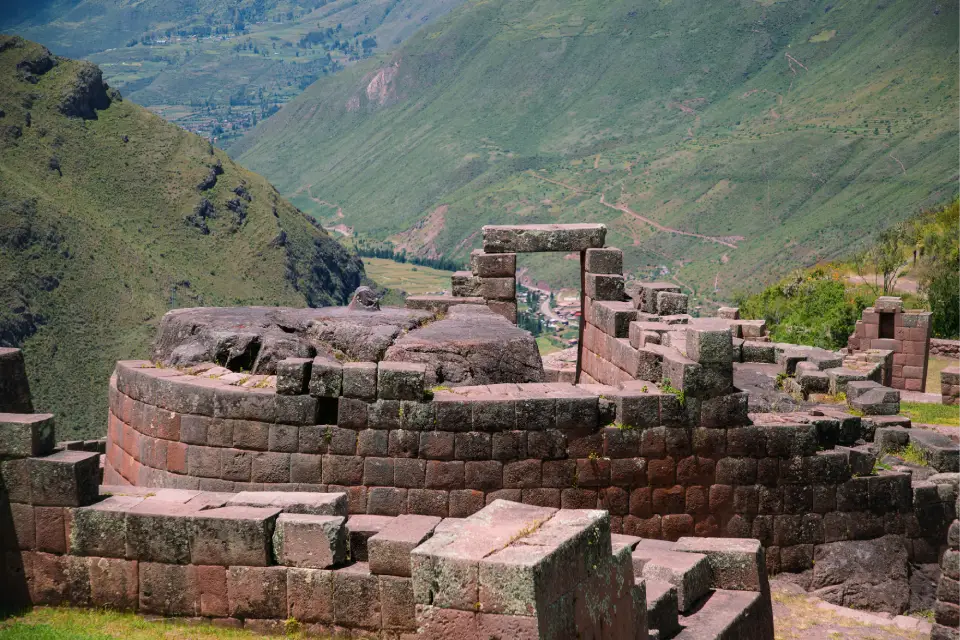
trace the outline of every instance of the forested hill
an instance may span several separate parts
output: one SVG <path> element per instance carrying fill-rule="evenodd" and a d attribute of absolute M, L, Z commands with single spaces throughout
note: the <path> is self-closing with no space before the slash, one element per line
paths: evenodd
<path fill-rule="evenodd" d="M 244 169 L 202 139 L 160 119 L 106 87 L 97 66 L 54 56 L 42 46 L 14 37 L 0 36 L 0 346 L 23 346 L 37 409 L 57 413 L 59 437 L 101 437 L 106 426 L 106 383 L 117 358 L 147 357 L 158 319 L 171 307 L 240 304 L 314 306 L 344 303 L 363 277 L 362 263 L 290 204 L 262 177 Z"/>
<path fill-rule="evenodd" d="M 736 289 L 772 281 L 795 267 L 846 254 L 885 226 L 950 198 L 957 192 L 958 94 L 958 2 L 795 0 L 664 0 L 486 0 L 469 2 L 419 32 L 390 55 L 320 81 L 229 149 L 241 163 L 267 176 L 300 207 L 347 231 L 393 241 L 399 251 L 463 260 L 479 243 L 480 224 L 588 220 L 608 223 L 610 243 L 624 248 L 638 275 L 676 280 L 706 301 L 729 300 Z M 573 262 L 544 257 L 530 261 L 539 277 L 554 282 L 574 274 Z"/>

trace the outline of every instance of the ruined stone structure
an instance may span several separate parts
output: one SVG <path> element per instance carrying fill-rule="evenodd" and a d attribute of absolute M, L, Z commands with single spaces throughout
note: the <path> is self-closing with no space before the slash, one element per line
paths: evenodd
<path fill-rule="evenodd" d="M 767 572 L 815 571 L 813 562 L 849 545 L 881 541 L 915 563 L 938 563 L 956 509 L 960 460 L 951 447 L 898 415 L 899 392 L 882 385 L 895 363 L 885 355 L 851 370 L 842 353 L 768 342 L 762 322 L 741 320 L 733 308 L 712 319 L 687 315 L 687 298 L 673 284 L 624 282 L 620 250 L 604 247 L 603 225 L 551 225 L 542 227 L 487 227 L 469 273 L 455 275 L 454 296 L 411 297 L 407 309 L 382 308 L 366 293 L 345 309 L 189 309 L 170 312 L 162 322 L 154 361 L 119 361 L 110 382 L 108 430 L 101 491 L 96 452 L 54 451 L 51 417 L 10 419 L 17 445 L 0 451 L 7 500 L 6 575 L 24 599 L 137 609 L 145 613 L 207 617 L 225 624 L 277 630 L 290 617 L 321 633 L 347 629 L 377 637 L 570 638 L 574 629 L 586 638 L 773 638 Z M 515 326 L 515 253 L 542 250 L 580 251 L 584 286 L 580 350 L 574 382 L 545 382 L 533 338 Z M 732 381 L 739 362 L 776 368 L 802 394 L 845 391 L 855 414 L 833 405 L 779 413 L 750 411 L 750 397 Z M 911 442 L 923 448 L 938 473 L 916 480 L 908 467 L 879 468 L 876 459 Z M 902 597 L 890 606 L 901 613 L 907 606 Z"/>
<path fill-rule="evenodd" d="M 931 312 L 904 310 L 902 300 L 895 297 L 878 297 L 874 306 L 864 310 L 861 320 L 857 321 L 855 331 L 848 341 L 848 347 L 854 352 L 876 350 L 892 352 L 892 361 L 883 383 L 890 387 L 912 391 L 925 391 L 928 358 L 930 349 Z"/>
<path fill-rule="evenodd" d="M 960 367 L 953 366 L 943 369 L 940 374 L 942 403 L 946 405 L 956 405 L 960 404 Z"/>

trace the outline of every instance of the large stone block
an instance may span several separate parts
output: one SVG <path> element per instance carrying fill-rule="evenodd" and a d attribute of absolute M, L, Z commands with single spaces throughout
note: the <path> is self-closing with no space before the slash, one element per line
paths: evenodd
<path fill-rule="evenodd" d="M 343 374 L 342 365 L 338 362 L 329 358 L 318 357 L 313 360 L 309 388 L 310 395 L 317 397 L 328 397 L 333 398 L 341 395 Z"/>
<path fill-rule="evenodd" d="M 488 278 L 511 277 L 515 277 L 516 271 L 516 253 L 499 253 L 489 254 L 479 250 L 475 250 L 471 253 L 470 260 L 471 270 L 476 276 Z"/>
<path fill-rule="evenodd" d="M 431 603 L 438 607 L 474 611 L 479 600 L 479 567 L 481 560 L 510 544 L 514 540 L 535 529 L 555 513 L 555 509 L 496 500 L 475 514 L 461 521 L 446 521 L 434 531 L 434 535 L 411 552 L 411 563 L 415 598 L 418 605 Z"/>
<path fill-rule="evenodd" d="M 543 626 L 547 626 L 549 615 L 558 609 L 557 602 L 570 595 L 576 586 L 595 579 L 598 568 L 609 562 L 611 552 L 609 526 L 609 516 L 606 512 L 587 510 L 561 510 L 529 534 L 518 536 L 506 547 L 482 559 L 479 564 L 479 600 L 482 612 L 494 614 L 536 616 Z"/>
<path fill-rule="evenodd" d="M 584 292 L 586 296 L 595 301 L 622 301 L 624 298 L 624 276 L 617 274 L 604 274 L 584 273 Z"/>
<path fill-rule="evenodd" d="M 347 516 L 347 502 L 346 495 L 341 492 L 322 493 L 318 492 L 246 491 L 241 491 L 228 500 L 228 505 L 273 508 L 279 509 L 286 513 Z"/>
<path fill-rule="evenodd" d="M 126 558 L 148 562 L 179 564 L 186 564 L 190 562 L 190 545 L 193 529 L 191 517 L 193 510 L 187 508 L 184 504 L 153 499 L 148 499 L 129 508 L 126 513 Z"/>
<path fill-rule="evenodd" d="M 82 556 L 91 556 L 117 558 L 126 558 L 126 515 L 128 510 L 142 502 L 145 498 L 138 496 L 117 495 L 109 497 L 93 505 L 74 510 L 69 542 L 71 554 Z"/>
<path fill-rule="evenodd" d="M 240 618 L 269 619 L 286 619 L 288 614 L 287 603 L 287 567 L 261 567 L 231 566 L 227 572 L 227 585 L 230 616 Z"/>
<path fill-rule="evenodd" d="M 42 458 L 29 458 L 29 468 L 32 503 L 37 506 L 59 506 L 76 507 L 90 504 L 98 499 L 98 488 L 100 477 L 99 454 L 94 452 L 70 451 L 64 451 Z"/>
<path fill-rule="evenodd" d="M 768 594 L 769 590 L 764 550 L 759 541 L 754 539 L 682 537 L 674 545 L 675 551 L 703 554 L 711 567 L 713 579 L 712 587 L 718 589 L 756 591 Z"/>
<path fill-rule="evenodd" d="M 88 559 L 89 580 L 90 588 L 90 604 L 95 607 L 116 610 L 137 610 L 139 603 L 139 562 L 135 560 L 127 560 L 115 558 L 98 558 L 94 557 Z"/>
<path fill-rule="evenodd" d="M 276 368 L 277 372 L 276 393 L 282 395 L 299 395 L 307 393 L 312 369 L 312 358 L 287 358 L 277 363 Z"/>
<path fill-rule="evenodd" d="M 392 400 L 411 400 L 418 401 L 423 399 L 426 367 L 424 364 L 409 362 L 380 362 L 378 368 L 378 395 L 381 399 Z"/>
<path fill-rule="evenodd" d="M 483 248 L 485 253 L 510 253 L 556 251 L 571 252 L 603 247 L 606 234 L 606 226 L 602 224 L 547 224 L 543 225 L 484 225 L 483 230 Z"/>
<path fill-rule="evenodd" d="M 138 562 L 139 582 L 139 613 L 169 616 L 196 616 L 200 614 L 201 605 L 199 584 L 196 567 L 189 565 L 181 565 L 147 562 Z"/>
<path fill-rule="evenodd" d="M 229 566 L 233 565 L 264 566 L 271 564 L 271 540 L 276 520 L 281 511 L 277 508 L 263 508 L 243 506 L 226 506 L 226 507 L 204 510 L 193 515 L 190 544 L 190 556 L 193 564 Z"/>
<path fill-rule="evenodd" d="M 328 568 L 346 561 L 348 553 L 348 540 L 347 531 L 344 525 L 346 519 L 341 516 L 327 516 L 285 513 L 279 516 L 273 536 L 273 549 L 277 563 L 292 567 L 319 569 Z"/>
<path fill-rule="evenodd" d="M 733 360 L 732 337 L 730 329 L 686 328 L 686 353 L 688 358 L 701 364 L 730 364 Z"/>
<path fill-rule="evenodd" d="M 511 301 L 516 298 L 516 281 L 514 277 L 508 277 L 504 278 L 479 278 L 478 289 L 480 296 L 487 300 L 494 300 Z"/>
<path fill-rule="evenodd" d="M 309 623 L 333 623 L 333 572 L 328 570 L 296 568 L 288 568 L 287 573 L 287 595 L 289 616 L 299 621 Z"/>
<path fill-rule="evenodd" d="M 359 562 L 333 572 L 334 619 L 337 625 L 354 628 L 369 629 L 378 629 L 381 625 L 381 603 L 378 577 L 371 574 L 366 563 Z"/>
<path fill-rule="evenodd" d="M 411 551 L 432 535 L 434 530 L 442 519 L 438 517 L 421 515 L 401 515 L 367 541 L 369 565 L 370 571 L 375 574 L 407 577 L 411 576 L 411 564 L 410 555 Z"/>
<path fill-rule="evenodd" d="M 54 423 L 54 416 L 50 414 L 26 414 L 0 413 L 0 457 L 19 458 L 43 456 L 52 452 L 55 446 Z"/>
<path fill-rule="evenodd" d="M 606 274 L 623 274 L 623 254 L 621 250 L 611 247 L 599 249 L 586 249 L 585 256 L 584 270 L 589 273 Z"/>
<path fill-rule="evenodd" d="M 343 372 L 342 391 L 344 397 L 355 398 L 370 401 L 376 400 L 377 394 L 377 362 L 351 362 L 343 364 Z"/>

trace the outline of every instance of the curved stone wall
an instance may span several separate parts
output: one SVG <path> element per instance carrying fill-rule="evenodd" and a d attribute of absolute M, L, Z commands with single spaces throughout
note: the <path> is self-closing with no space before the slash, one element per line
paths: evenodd
<path fill-rule="evenodd" d="M 766 414 L 747 417 L 744 394 L 733 393 L 699 401 L 664 392 L 651 382 L 624 387 L 554 383 L 494 385 L 425 392 L 415 365 L 332 364 L 339 378 L 324 391 L 333 397 L 277 394 L 266 377 L 244 389 L 236 378 L 213 379 L 139 362 L 119 362 L 112 382 L 105 483 L 225 491 L 258 490 L 344 491 L 351 512 L 393 516 L 408 513 L 463 518 L 499 497 L 541 506 L 609 509 L 613 531 L 650 538 L 676 539 L 688 535 L 758 538 L 765 546 L 771 571 L 810 568 L 816 544 L 841 540 L 868 539 L 891 533 L 912 536 L 914 553 L 934 556 L 943 539 L 935 513 L 924 523 L 931 505 L 915 501 L 909 473 L 874 472 L 874 453 L 854 445 L 866 427 L 858 417 L 842 413 Z M 354 370 L 378 371 L 373 389 L 357 385 Z M 312 381 L 328 375 L 315 361 Z"/>

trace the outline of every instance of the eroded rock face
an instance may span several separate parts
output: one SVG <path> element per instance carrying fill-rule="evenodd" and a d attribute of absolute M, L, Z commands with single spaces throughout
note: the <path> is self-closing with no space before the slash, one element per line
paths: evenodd
<path fill-rule="evenodd" d="M 174 310 L 167 313 L 162 320 L 154 349 L 154 358 L 168 365 L 184 366 L 213 361 L 232 369 L 270 375 L 275 373 L 276 362 L 288 357 L 312 357 L 320 354 L 367 361 L 380 360 L 387 348 L 400 333 L 413 328 L 433 316 L 427 312 L 392 308 L 375 313 L 351 310 L 343 307 L 308 309 L 265 307 L 239 307 L 235 308 L 195 308 Z"/>
<path fill-rule="evenodd" d="M 65 88 L 58 108 L 65 116 L 87 119 L 95 119 L 97 110 L 106 109 L 110 104 L 110 98 L 107 92 L 108 86 L 103 82 L 101 70 L 94 64 L 87 62 L 79 62 L 75 77 Z"/>
<path fill-rule="evenodd" d="M 910 570 L 907 551 L 902 536 L 888 535 L 874 540 L 847 541 L 824 544 L 816 547 L 815 560 L 810 588 L 817 596 L 833 604 L 867 610 L 901 614 L 907 610 L 910 604 Z"/>
<path fill-rule="evenodd" d="M 445 318 L 428 324 L 399 338 L 387 351 L 384 359 L 390 361 L 417 362 L 427 364 L 427 385 L 471 385 L 510 382 L 538 382 L 543 380 L 543 367 L 535 340 L 530 333 L 517 327 L 483 305 L 458 305 L 450 308 Z"/>
<path fill-rule="evenodd" d="M 168 312 L 161 321 L 153 358 L 169 366 L 188 366 L 212 361 L 233 370 L 273 376 L 280 360 L 291 357 L 309 358 L 322 355 L 343 360 L 369 362 L 384 360 L 427 363 L 427 384 L 469 385 L 508 382 L 535 382 L 543 380 L 543 368 L 534 338 L 483 305 L 457 305 L 439 320 L 436 312 L 392 307 L 374 308 L 368 303 L 358 307 L 333 307 L 300 309 L 267 307 L 207 308 L 178 309 Z M 368 296 L 366 302 L 377 301 Z"/>

